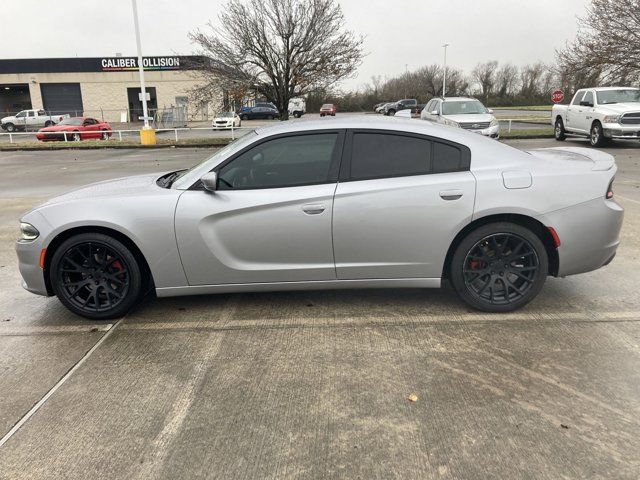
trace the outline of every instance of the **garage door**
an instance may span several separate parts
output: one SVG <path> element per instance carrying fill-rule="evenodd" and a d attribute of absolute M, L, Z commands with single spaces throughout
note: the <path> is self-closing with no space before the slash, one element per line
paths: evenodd
<path fill-rule="evenodd" d="M 79 83 L 44 83 L 40 85 L 44 109 L 53 114 L 69 114 L 72 116 L 81 116 L 83 113 L 83 108 L 81 91 Z"/>

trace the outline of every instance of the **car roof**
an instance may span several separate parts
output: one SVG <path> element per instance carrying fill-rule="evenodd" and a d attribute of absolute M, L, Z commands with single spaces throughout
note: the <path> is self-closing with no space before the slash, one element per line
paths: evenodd
<path fill-rule="evenodd" d="M 638 88 L 634 87 L 618 87 L 612 86 L 614 87 L 590 87 L 579 89 L 582 90 L 591 90 L 600 91 L 619 90 L 638 90 Z"/>
<path fill-rule="evenodd" d="M 478 99 L 470 97 L 443 97 L 445 98 L 440 98 L 441 100 L 446 101 L 479 101 Z"/>
<path fill-rule="evenodd" d="M 306 120 L 292 120 L 281 122 L 277 124 L 260 127 L 256 129 L 257 135 L 264 137 L 289 133 L 319 130 L 342 129 L 366 129 L 387 130 L 391 132 L 400 132 L 421 134 L 440 138 L 469 146 L 479 142 L 484 143 L 484 138 L 478 134 L 461 129 L 446 126 L 424 120 L 393 117 L 383 117 L 371 115 L 359 115 L 355 116 L 344 116 L 329 120 L 324 119 Z"/>

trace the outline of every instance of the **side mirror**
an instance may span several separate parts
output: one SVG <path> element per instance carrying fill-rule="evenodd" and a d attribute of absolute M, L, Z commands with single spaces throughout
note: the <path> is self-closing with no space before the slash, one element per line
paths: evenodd
<path fill-rule="evenodd" d="M 201 181 L 203 186 L 206 190 L 211 192 L 215 192 L 217 188 L 218 178 L 217 172 L 208 172 L 201 177 Z"/>
<path fill-rule="evenodd" d="M 438 111 L 436 110 L 434 110 L 429 113 L 432 115 L 438 115 Z"/>
<path fill-rule="evenodd" d="M 494 112 L 494 110 L 492 109 L 488 109 L 488 113 L 491 114 L 495 113 Z"/>
<path fill-rule="evenodd" d="M 581 101 L 580 104 L 582 106 L 589 107 L 593 107 L 593 104 L 591 102 L 587 101 Z"/>

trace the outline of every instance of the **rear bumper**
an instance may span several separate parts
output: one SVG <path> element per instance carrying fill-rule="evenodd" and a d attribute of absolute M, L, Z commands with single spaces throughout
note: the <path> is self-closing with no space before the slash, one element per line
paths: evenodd
<path fill-rule="evenodd" d="M 608 264 L 614 257 L 619 244 L 619 237 L 624 215 L 624 209 L 614 201 L 599 198 L 547 214 L 540 220 L 545 224 L 554 228 L 558 234 L 562 245 L 558 248 L 559 264 L 558 276 L 562 277 L 596 270 Z"/>

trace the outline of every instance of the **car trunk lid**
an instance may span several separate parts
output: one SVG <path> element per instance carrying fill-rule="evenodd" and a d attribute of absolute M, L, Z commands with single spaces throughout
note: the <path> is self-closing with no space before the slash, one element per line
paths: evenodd
<path fill-rule="evenodd" d="M 581 165 L 588 168 L 593 171 L 604 171 L 611 170 L 615 165 L 615 160 L 613 156 L 604 152 L 596 150 L 578 147 L 555 147 L 551 148 L 528 150 L 527 152 L 536 157 L 553 161 L 557 160 L 567 162 L 575 162 L 576 166 Z"/>

